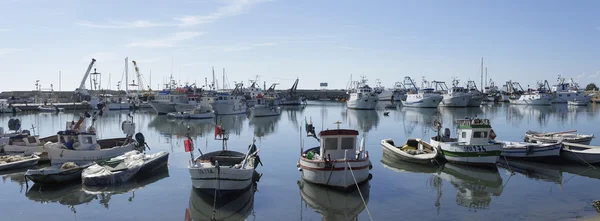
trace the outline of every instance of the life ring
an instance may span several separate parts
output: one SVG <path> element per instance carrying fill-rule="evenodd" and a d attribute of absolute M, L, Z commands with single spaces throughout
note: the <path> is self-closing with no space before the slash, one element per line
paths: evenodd
<path fill-rule="evenodd" d="M 493 141 L 495 139 L 497 135 L 495 134 L 494 130 L 490 130 L 490 135 L 489 136 Z"/>

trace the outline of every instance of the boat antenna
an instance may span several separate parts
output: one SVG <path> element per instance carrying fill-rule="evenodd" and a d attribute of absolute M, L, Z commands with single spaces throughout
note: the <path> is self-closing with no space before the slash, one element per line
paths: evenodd
<path fill-rule="evenodd" d="M 340 129 L 340 124 L 342 124 L 342 121 L 341 123 L 338 119 L 338 121 L 334 122 L 334 124 L 337 124 L 337 129 Z"/>

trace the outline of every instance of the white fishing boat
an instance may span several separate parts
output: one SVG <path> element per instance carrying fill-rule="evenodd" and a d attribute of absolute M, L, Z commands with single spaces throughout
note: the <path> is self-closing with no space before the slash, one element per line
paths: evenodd
<path fill-rule="evenodd" d="M 381 141 L 382 148 L 384 153 L 404 161 L 415 163 L 424 164 L 428 164 L 432 163 L 438 154 L 437 149 L 426 142 L 420 139 L 416 138 L 409 138 L 403 146 L 395 146 L 395 145 L 392 139 L 385 139 Z"/>
<path fill-rule="evenodd" d="M 470 99 L 470 96 L 466 92 L 465 88 L 457 86 L 459 81 L 455 79 L 453 81 L 453 87 L 449 89 L 445 83 L 441 81 L 435 81 L 431 82 L 435 85 L 436 92 L 441 94 L 443 100 L 439 104 L 439 106 L 448 107 L 466 107 Z"/>
<path fill-rule="evenodd" d="M 600 163 L 600 146 L 593 146 L 575 143 L 563 142 L 563 148 L 560 155 L 570 161 L 581 163 L 590 164 L 596 164 Z"/>
<path fill-rule="evenodd" d="M 502 148 L 502 144 L 494 140 L 496 136 L 488 119 L 470 118 L 456 120 L 456 134 L 459 138 L 450 138 L 450 129 L 446 128 L 443 136 L 439 135 L 431 138 L 430 144 L 435 147 L 439 148 L 444 158 L 450 162 L 456 163 L 489 166 L 493 166 L 500 157 Z M 438 126 L 438 134 L 441 129 L 441 123 L 435 122 L 437 128 Z"/>
<path fill-rule="evenodd" d="M 558 84 L 552 86 L 551 90 L 554 94 L 554 98 L 552 103 L 569 103 L 569 101 L 579 101 L 587 103 L 591 100 L 591 96 L 587 95 L 580 89 L 578 83 L 577 85 L 572 78 L 568 84 L 559 74 L 558 79 Z M 575 105 L 578 106 L 580 105 Z"/>
<path fill-rule="evenodd" d="M 4 129 L 0 126 L 0 153 L 4 153 L 10 155 L 30 155 L 37 152 L 43 152 L 44 148 L 44 143 L 48 142 L 53 140 L 53 137 L 48 137 L 40 139 L 38 135 L 32 135 L 29 130 L 21 130 L 21 124 L 19 119 L 10 119 L 8 123 L 9 129 L 10 130 L 8 133 L 4 133 Z M 47 156 L 43 156 L 40 160 L 43 161 L 47 160 Z"/>
<path fill-rule="evenodd" d="M 263 95 L 259 96 L 255 99 L 256 103 L 254 107 L 250 108 L 251 114 L 254 117 L 262 117 L 277 116 L 281 114 L 281 107 L 277 106 L 275 106 L 272 99 L 266 99 L 261 96 Z"/>
<path fill-rule="evenodd" d="M 575 99 L 567 101 L 568 105 L 571 106 L 587 106 L 589 104 L 590 100 L 591 99 L 577 100 L 579 99 Z"/>
<path fill-rule="evenodd" d="M 575 143 L 589 145 L 592 139 L 595 137 L 594 134 L 577 134 L 575 129 L 574 131 L 554 132 L 545 132 L 527 131 L 524 138 L 524 142 L 543 143 L 557 143 L 562 142 Z"/>
<path fill-rule="evenodd" d="M 45 148 L 52 164 L 61 164 L 67 162 L 83 163 L 112 158 L 133 150 L 139 147 L 144 149 L 145 141 L 144 136 L 140 133 L 135 134 L 135 141 L 133 138 L 135 131 L 135 124 L 130 120 L 124 121 L 121 126 L 126 138 L 121 138 L 97 140 L 97 136 L 92 124 L 87 130 L 78 130 L 85 118 L 81 117 L 77 123 L 71 122 L 67 122 L 67 130 L 57 132 L 58 142 L 52 144 Z"/>
<path fill-rule="evenodd" d="M 437 108 L 439 104 L 442 100 L 442 96 L 436 93 L 434 93 L 434 89 L 429 87 L 425 87 L 419 90 L 414 83 L 410 77 L 405 77 L 405 81 L 404 85 L 407 87 L 412 87 L 412 89 L 407 89 L 408 91 L 405 97 L 402 101 L 402 105 L 406 107 L 429 108 Z"/>
<path fill-rule="evenodd" d="M 380 81 L 377 78 L 376 84 L 377 85 L 373 88 L 374 92 L 378 94 L 378 97 L 380 102 L 385 102 L 400 103 L 402 99 L 402 97 L 405 93 L 404 85 L 400 82 L 395 82 L 394 87 L 389 89 L 382 86 Z"/>
<path fill-rule="evenodd" d="M 197 106 L 197 107 L 191 110 L 182 112 L 176 112 L 168 113 L 167 116 L 170 117 L 180 119 L 207 119 L 214 118 L 215 116 L 214 111 L 200 106 Z"/>
<path fill-rule="evenodd" d="M 352 86 L 348 89 L 347 93 L 349 97 L 346 103 L 347 108 L 351 109 L 374 110 L 378 103 L 379 99 L 378 95 L 372 88 L 368 86 L 366 78 L 363 75 L 361 81 L 352 81 Z"/>
<path fill-rule="evenodd" d="M 255 169 L 259 162 L 258 154 L 259 150 L 254 143 L 249 148 L 246 154 L 240 152 L 229 150 L 227 148 L 228 133 L 220 127 L 216 125 L 215 132 L 215 139 L 222 140 L 222 150 L 204 154 L 200 151 L 200 156 L 194 159 L 192 153 L 188 168 L 194 189 L 195 188 L 215 196 L 238 192 L 247 188 L 252 184 L 254 179 Z M 186 152 L 193 152 L 193 140 L 189 137 L 184 141 Z"/>
<path fill-rule="evenodd" d="M 61 107 L 59 107 L 55 105 L 40 105 L 42 106 L 38 106 L 38 111 L 41 112 L 63 112 L 65 109 Z"/>
<path fill-rule="evenodd" d="M 359 148 L 356 148 L 357 138 L 359 134 L 357 130 L 343 129 L 338 128 L 341 122 L 337 121 L 338 129 L 324 130 L 319 133 L 320 141 L 320 146 L 305 150 L 302 148 L 297 166 L 301 172 L 302 177 L 305 181 L 313 183 L 341 189 L 347 189 L 355 187 L 356 185 L 367 181 L 370 177 L 369 171 L 371 167 L 368 151 L 365 150 L 364 137 Z M 306 125 L 307 135 L 312 136 L 316 138 L 312 122 Z"/>
<path fill-rule="evenodd" d="M 247 112 L 247 105 L 244 97 L 240 92 L 242 84 L 238 83 L 235 89 L 231 92 L 220 92 L 215 95 L 215 99 L 212 105 L 213 110 L 214 110 L 216 115 L 229 115 L 242 114 Z"/>
<path fill-rule="evenodd" d="M 510 100 L 510 104 L 523 105 L 551 105 L 553 98 L 553 94 L 550 93 L 547 86 L 549 82 L 545 81 L 542 83 L 538 83 L 538 88 L 534 90 L 530 89 L 522 94 L 517 99 L 516 97 Z"/>
<path fill-rule="evenodd" d="M 29 167 L 37 164 L 39 160 L 39 157 L 35 155 L 25 156 L 16 156 L 6 155 L 4 156 L 0 156 L 0 171 L 4 170 L 8 170 L 22 168 Z"/>
<path fill-rule="evenodd" d="M 193 108 L 199 103 L 197 99 L 198 99 L 201 89 L 199 89 L 194 86 L 186 85 L 182 87 L 179 87 L 176 81 L 171 77 L 170 80 L 170 84 L 166 84 L 166 88 L 158 92 L 154 97 L 154 99 L 149 102 L 153 109 L 159 114 L 167 114 L 173 112 L 179 112 L 188 110 Z"/>
<path fill-rule="evenodd" d="M 506 157 L 525 158 L 551 158 L 560 156 L 561 144 L 559 143 L 537 143 L 519 142 L 501 141 L 497 141 L 502 143 L 502 155 Z"/>

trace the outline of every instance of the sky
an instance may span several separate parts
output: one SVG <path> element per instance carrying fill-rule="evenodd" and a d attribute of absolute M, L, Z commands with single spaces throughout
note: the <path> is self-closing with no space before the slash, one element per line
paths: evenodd
<path fill-rule="evenodd" d="M 78 87 L 92 58 L 97 60 L 95 67 L 101 74 L 101 87 L 114 89 L 123 76 L 126 57 L 137 62 L 145 83 L 158 90 L 171 74 L 181 84 L 188 82 L 203 85 L 206 77 L 211 82 L 213 66 L 219 81 L 224 67 L 228 84 L 256 79 L 267 84 L 279 83 L 278 89 L 289 88 L 298 77 L 300 89 L 319 88 L 319 82 L 327 82 L 331 89 L 346 88 L 350 79 L 357 80 L 364 75 L 372 87 L 378 79 L 387 88 L 410 75 L 419 85 L 422 79 L 451 82 L 454 76 L 464 83 L 473 79 L 480 87 L 481 58 L 488 70 L 488 75 L 498 86 L 509 80 L 518 81 L 525 87 L 547 79 L 552 86 L 559 76 L 572 78 L 583 87 L 589 82 L 600 83 L 600 0 L 569 1 L 556 0 L 504 1 L 454 0 L 418 0 L 414 1 L 392 0 L 365 1 L 361 0 L 194 0 L 166 1 L 162 0 L 94 1 L 72 0 L 40 1 L 28 0 L 0 0 L 0 91 L 35 90 L 36 79 L 43 89 L 70 91 Z M 130 83 L 134 75 L 130 65 Z"/>

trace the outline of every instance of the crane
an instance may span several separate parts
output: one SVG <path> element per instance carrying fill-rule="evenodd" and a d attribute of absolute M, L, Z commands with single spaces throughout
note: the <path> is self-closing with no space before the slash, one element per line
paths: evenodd
<path fill-rule="evenodd" d="M 132 60 L 138 81 L 138 89 L 140 93 L 144 93 L 146 90 L 144 84 L 142 80 L 142 76 L 139 71 L 139 66 L 138 68 L 137 64 L 135 60 Z M 147 89 L 151 91 L 150 87 Z"/>
<path fill-rule="evenodd" d="M 81 97 L 85 97 L 90 96 L 90 95 L 86 88 L 85 89 L 85 84 L 90 74 L 90 72 L 92 68 L 96 61 L 93 57 L 92 60 L 89 65 L 81 82 L 79 87 L 75 90 L 75 94 Z"/>

